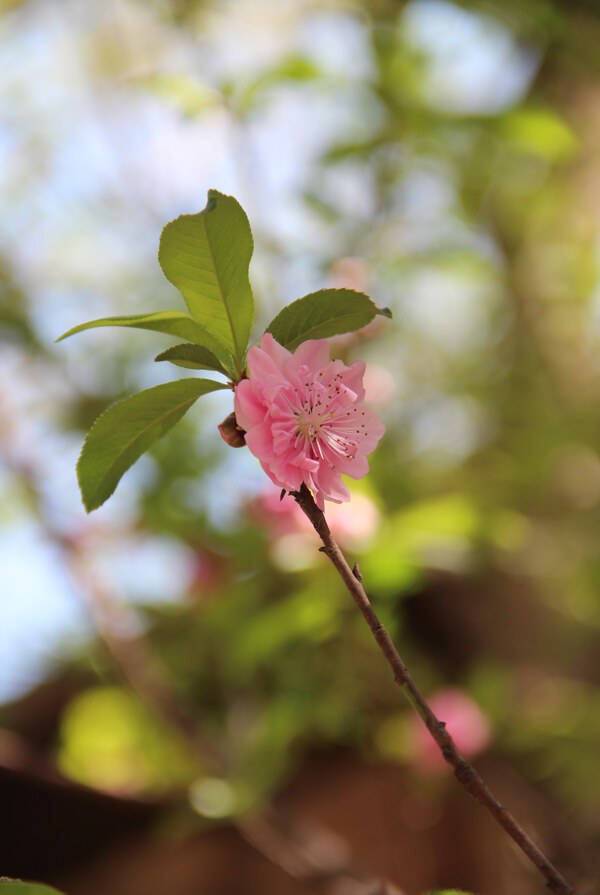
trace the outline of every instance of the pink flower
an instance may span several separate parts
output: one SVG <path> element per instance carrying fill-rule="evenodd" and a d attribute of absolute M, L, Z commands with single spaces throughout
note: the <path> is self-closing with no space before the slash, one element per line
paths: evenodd
<path fill-rule="evenodd" d="M 273 482 L 286 490 L 297 491 L 304 482 L 313 492 L 318 506 L 323 509 L 325 499 L 339 503 L 350 499 L 349 491 L 341 479 L 341 473 L 358 480 L 370 470 L 365 456 L 374 450 L 385 429 L 377 415 L 363 405 L 365 363 L 359 360 L 347 367 L 341 360 L 330 361 L 328 340 L 310 340 L 301 344 L 293 354 L 278 344 L 268 332 L 261 338 L 260 347 L 252 347 L 248 353 L 249 379 L 240 381 L 235 390 L 235 411 L 238 424 L 246 431 L 246 443 Z"/>
<path fill-rule="evenodd" d="M 491 737 L 491 728 L 487 718 L 479 707 L 468 694 L 456 687 L 448 687 L 439 690 L 430 697 L 429 704 L 439 719 L 444 721 L 459 750 L 468 758 L 476 756 L 489 744 Z M 419 717 L 413 716 L 410 721 L 409 734 L 415 762 L 422 771 L 433 773 L 446 771 L 448 767 L 439 750 Z"/>
<path fill-rule="evenodd" d="M 334 505 L 329 509 L 327 519 L 329 527 L 335 539 L 349 549 L 359 551 L 369 545 L 379 525 L 379 513 L 377 507 L 368 496 L 359 492 L 353 494 L 351 504 Z M 311 544 L 314 533 L 312 525 L 294 500 L 288 494 L 280 500 L 280 492 L 269 485 L 267 490 L 256 496 L 248 506 L 248 513 L 251 519 L 266 527 L 274 540 L 292 534 L 308 534 Z"/>
<path fill-rule="evenodd" d="M 288 494 L 280 500 L 280 490 L 268 485 L 268 489 L 255 496 L 247 508 L 250 518 L 266 528 L 271 538 L 276 539 L 292 534 L 305 533 L 312 536 L 314 532 L 312 525 L 294 500 Z"/>

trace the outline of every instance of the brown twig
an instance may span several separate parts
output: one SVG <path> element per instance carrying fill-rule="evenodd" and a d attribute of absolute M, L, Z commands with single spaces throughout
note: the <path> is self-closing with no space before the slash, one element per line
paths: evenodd
<path fill-rule="evenodd" d="M 362 585 L 362 577 L 357 565 L 351 569 L 329 529 L 324 514 L 317 506 L 309 489 L 303 484 L 300 490 L 291 494 L 314 527 L 323 544 L 320 549 L 332 562 L 368 625 L 380 649 L 393 672 L 394 678 L 424 722 L 446 761 L 452 768 L 457 779 L 470 795 L 483 805 L 545 878 L 549 889 L 558 895 L 577 895 L 576 891 L 571 887 L 506 808 L 496 798 L 473 767 L 459 751 L 444 722 L 438 719 L 415 683 L 395 647 L 388 633 L 375 612 Z"/>

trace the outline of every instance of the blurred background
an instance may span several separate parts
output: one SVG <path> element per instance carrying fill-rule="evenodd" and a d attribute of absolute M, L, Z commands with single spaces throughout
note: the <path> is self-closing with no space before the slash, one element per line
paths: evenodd
<path fill-rule="evenodd" d="M 357 612 L 288 498 L 283 502 L 248 451 L 232 451 L 219 438 L 215 425 L 231 411 L 231 395 L 209 395 L 126 476 L 108 505 L 86 518 L 73 471 L 86 429 L 109 402 L 183 373 L 152 361 L 170 342 L 162 335 L 124 330 L 94 330 L 57 346 L 53 340 L 67 328 L 95 317 L 183 307 L 180 295 L 165 281 L 156 259 L 160 230 L 170 218 L 204 208 L 208 187 L 236 195 L 248 213 L 256 241 L 251 273 L 257 304 L 256 337 L 284 303 L 326 285 L 363 289 L 395 316 L 334 342 L 338 357 L 368 360 L 367 396 L 388 427 L 367 479 L 353 485 L 351 504 L 331 509 L 331 525 L 352 562 L 358 558 L 368 592 L 422 688 L 498 795 L 530 829 L 581 893 L 592 893 L 600 861 L 600 554 L 597 541 L 600 516 L 600 279 L 600 9 L 596 0 L 481 0 L 477 2 L 361 0 L 2 0 L 0 18 L 0 874 L 46 881 L 76 895 L 205 895 L 374 892 L 373 879 L 387 877 L 406 895 L 452 886 L 487 895 L 527 895 L 543 888 L 503 835 L 445 772 L 413 720 Z"/>

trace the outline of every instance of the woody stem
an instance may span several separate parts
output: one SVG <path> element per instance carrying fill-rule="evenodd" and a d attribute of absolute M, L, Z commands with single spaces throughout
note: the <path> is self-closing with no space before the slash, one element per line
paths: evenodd
<path fill-rule="evenodd" d="M 459 751 L 444 722 L 438 719 L 414 681 L 394 645 L 388 633 L 375 612 L 362 585 L 362 578 L 357 566 L 352 570 L 331 533 L 323 513 L 317 506 L 307 486 L 303 484 L 298 492 L 290 492 L 313 526 L 323 545 L 320 549 L 329 559 L 337 571 L 368 625 L 378 646 L 394 675 L 395 680 L 423 721 L 445 760 L 452 768 L 457 779 L 467 792 L 485 807 L 537 869 L 546 880 L 547 888 L 558 895 L 577 895 L 576 891 L 571 887 L 506 808 L 496 798 L 473 767 Z"/>

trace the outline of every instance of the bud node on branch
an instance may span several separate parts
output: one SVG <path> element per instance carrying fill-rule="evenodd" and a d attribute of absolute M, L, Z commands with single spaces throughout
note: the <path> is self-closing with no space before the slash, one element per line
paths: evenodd
<path fill-rule="evenodd" d="M 351 569 L 331 533 L 322 510 L 317 506 L 309 489 L 304 483 L 299 490 L 292 495 L 311 523 L 323 543 L 319 550 L 329 557 L 363 616 L 393 674 L 394 678 L 422 719 L 445 759 L 452 768 L 457 779 L 469 794 L 485 807 L 546 880 L 548 888 L 559 895 L 576 895 L 575 891 L 567 882 L 508 811 L 495 797 L 472 766 L 461 754 L 444 722 L 438 719 L 427 701 L 418 688 L 371 604 L 362 584 L 362 577 L 356 565 Z"/>

